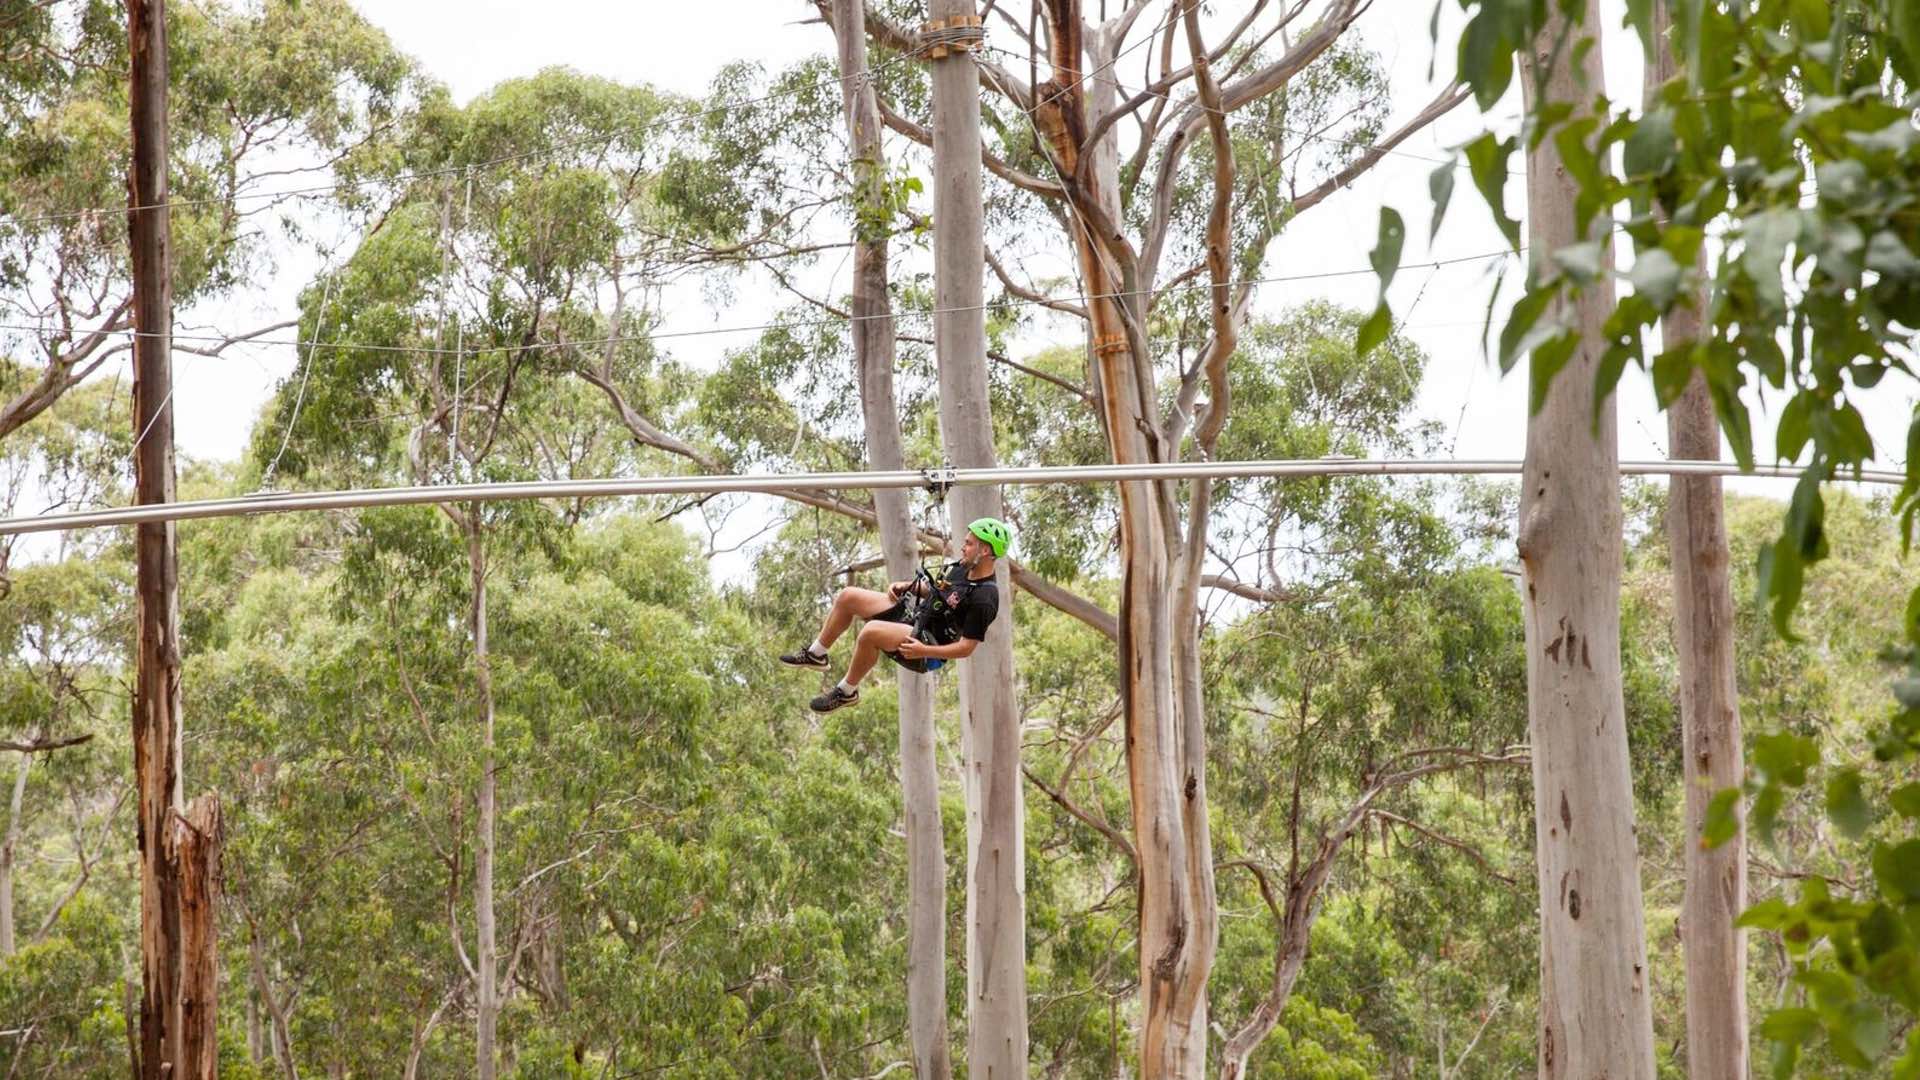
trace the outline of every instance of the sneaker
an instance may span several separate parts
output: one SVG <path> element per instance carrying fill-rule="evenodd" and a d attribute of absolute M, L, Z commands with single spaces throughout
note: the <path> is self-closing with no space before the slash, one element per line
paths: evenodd
<path fill-rule="evenodd" d="M 845 691 L 837 685 L 811 700 L 810 707 L 814 712 L 824 714 L 846 706 L 857 704 L 859 697 L 859 690 Z"/>
<path fill-rule="evenodd" d="M 799 650 L 779 657 L 779 662 L 785 665 L 795 667 L 822 670 L 826 670 L 829 666 L 829 656 L 813 653 L 810 647 L 804 647 Z"/>

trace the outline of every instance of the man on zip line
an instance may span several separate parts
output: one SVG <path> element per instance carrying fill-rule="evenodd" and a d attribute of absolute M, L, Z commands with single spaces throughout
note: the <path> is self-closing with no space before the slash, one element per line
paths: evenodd
<path fill-rule="evenodd" d="M 859 701 L 858 686 L 882 653 L 907 670 L 928 672 L 973 653 L 998 613 L 999 602 L 994 577 L 997 558 L 1003 557 L 1011 541 L 1011 530 L 999 519 L 981 518 L 970 523 L 959 561 L 947 564 L 937 575 L 918 574 L 913 581 L 892 582 L 885 593 L 853 586 L 838 591 L 818 636 L 809 646 L 779 658 L 784 665 L 821 670 L 829 669 L 828 649 L 856 617 L 867 620 L 857 636 L 855 651 L 844 680 L 809 702 L 813 712 L 827 713 Z"/>

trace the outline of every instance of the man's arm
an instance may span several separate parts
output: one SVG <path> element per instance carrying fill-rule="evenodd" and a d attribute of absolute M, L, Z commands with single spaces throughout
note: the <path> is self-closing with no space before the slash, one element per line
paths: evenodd
<path fill-rule="evenodd" d="M 969 657 L 980 644 L 979 640 L 964 637 L 950 644 L 938 646 L 926 646 L 922 655 L 932 658 L 959 659 Z"/>

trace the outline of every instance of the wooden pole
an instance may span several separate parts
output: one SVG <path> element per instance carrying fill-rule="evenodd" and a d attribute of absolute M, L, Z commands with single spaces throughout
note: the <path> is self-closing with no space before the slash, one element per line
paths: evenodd
<path fill-rule="evenodd" d="M 1023 798 L 1012 652 L 1012 593 L 1004 559 L 997 573 L 1001 610 L 983 645 L 959 665 L 968 833 L 967 899 L 968 1075 L 993 1080 L 1027 1076 L 1028 1039 L 1025 988 Z M 980 136 L 979 74 L 963 28 L 980 25 L 973 0 L 931 0 L 929 29 L 956 43 L 930 48 L 932 74 L 936 341 L 943 446 L 953 466 L 990 467 L 995 459 L 988 395 L 983 297 L 984 247 Z M 1002 516 L 1002 497 L 994 487 L 953 490 L 950 515 L 957 543 L 971 519 Z"/>
<path fill-rule="evenodd" d="M 180 716 L 181 701 L 175 532 L 173 523 L 148 523 L 136 530 L 136 642 L 132 721 L 138 808 L 137 835 L 140 858 L 142 980 L 138 1073 L 145 1078 L 215 1076 L 213 889 L 218 807 L 197 801 L 198 823 L 181 819 Z M 135 502 L 144 505 L 173 502 L 175 485 L 171 363 L 170 223 L 168 209 L 167 52 L 164 0 L 127 0 L 131 66 L 130 103 L 132 166 L 129 177 L 129 229 L 134 302 L 133 397 Z M 182 867 L 194 887 L 187 927 L 182 926 Z M 183 954 L 183 932 L 199 952 Z M 189 839 L 177 843 L 176 828 L 184 828 Z"/>

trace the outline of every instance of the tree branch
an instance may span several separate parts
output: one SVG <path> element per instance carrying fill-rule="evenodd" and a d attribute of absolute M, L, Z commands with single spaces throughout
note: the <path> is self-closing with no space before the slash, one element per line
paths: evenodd
<path fill-rule="evenodd" d="M 1057 610 L 1075 618 L 1113 640 L 1118 640 L 1119 629 L 1116 617 L 1093 602 L 1077 595 L 1027 569 L 1023 564 L 1009 559 L 1009 576 L 1014 585 Z"/>
<path fill-rule="evenodd" d="M 26 753 L 36 753 L 47 752 L 89 742 L 95 737 L 93 733 L 85 733 L 78 735 L 60 738 L 39 738 L 25 742 L 6 740 L 0 740 L 0 751 L 12 751 Z"/>
<path fill-rule="evenodd" d="M 982 163 L 991 172 L 1019 188 L 1047 198 L 1064 199 L 1067 193 L 1061 186 L 1019 169 L 994 154 L 983 144 L 981 150 Z M 932 147 L 932 134 L 930 130 L 893 110 L 884 100 L 879 100 L 879 109 L 886 126 L 927 147 Z"/>
<path fill-rule="evenodd" d="M 1086 319 L 1088 314 L 1083 306 L 1048 296 L 1030 288 L 1017 284 L 1003 265 L 990 250 L 986 250 L 986 257 L 989 267 L 993 270 L 1010 294 L 1032 303 Z"/>
<path fill-rule="evenodd" d="M 182 344 L 176 336 L 172 346 L 174 351 L 218 358 L 225 350 L 233 345 L 255 339 L 275 331 L 299 326 L 298 318 L 285 320 L 242 334 L 229 337 L 210 347 L 198 347 Z"/>
<path fill-rule="evenodd" d="M 1265 603 L 1292 603 L 1300 599 L 1299 595 L 1289 592 L 1271 590 L 1215 574 L 1203 576 L 1200 580 L 1201 587 L 1224 591 L 1248 600 Z"/>
<path fill-rule="evenodd" d="M 1023 764 L 1021 770 L 1024 776 L 1070 815 L 1097 831 L 1126 855 L 1138 875 L 1138 855 L 1132 843 L 1120 832 L 1076 804 L 1063 793 L 1049 786 L 1029 767 Z"/>
<path fill-rule="evenodd" d="M 1455 83 L 1443 91 L 1418 114 L 1399 129 L 1380 142 L 1368 145 L 1366 152 L 1337 174 L 1303 195 L 1291 200 L 1289 207 L 1291 216 L 1310 208 L 1369 170 L 1401 143 L 1471 97 L 1471 88 Z"/>
<path fill-rule="evenodd" d="M 1438 832 L 1410 819 L 1388 811 L 1375 808 L 1370 811 L 1371 816 L 1406 827 L 1432 840 L 1466 854 L 1491 876 L 1517 891 L 1520 887 L 1513 878 L 1496 870 L 1488 859 L 1477 849 L 1465 842 Z"/>

